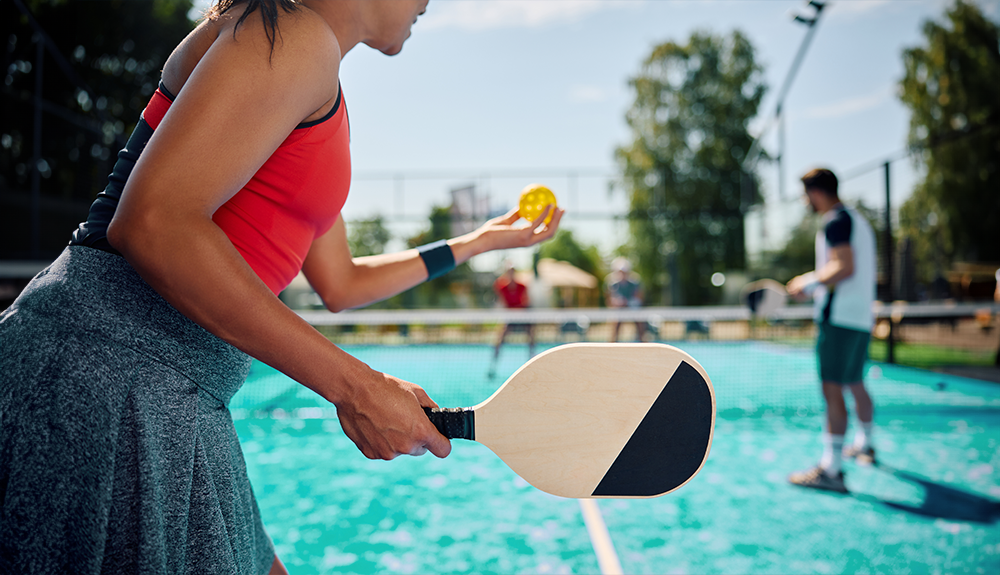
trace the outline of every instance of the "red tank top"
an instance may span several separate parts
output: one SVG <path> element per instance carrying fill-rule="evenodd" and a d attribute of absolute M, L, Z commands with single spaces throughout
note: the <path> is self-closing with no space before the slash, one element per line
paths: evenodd
<path fill-rule="evenodd" d="M 286 288 L 298 273 L 313 241 L 332 227 L 347 199 L 351 177 L 349 144 L 350 138 L 348 120 L 342 90 L 332 111 L 321 119 L 299 125 L 258 170 L 245 186 L 215 212 L 212 219 L 223 231 L 255 272 L 276 295 Z M 155 130 L 172 102 L 172 97 L 157 89 L 143 113 L 143 118 Z"/>

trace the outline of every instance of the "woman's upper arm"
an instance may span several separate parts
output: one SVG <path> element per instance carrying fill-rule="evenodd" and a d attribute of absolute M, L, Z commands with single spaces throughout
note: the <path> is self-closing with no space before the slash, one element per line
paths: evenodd
<path fill-rule="evenodd" d="M 198 63 L 155 131 L 129 178 L 115 217 L 118 225 L 161 216 L 174 217 L 184 215 L 209 217 L 244 185 L 302 119 L 308 116 L 336 94 L 339 51 L 328 27 L 307 16 L 283 19 L 282 31 L 269 62 L 269 46 L 262 31 L 258 32 L 252 19 L 241 26 L 235 38 L 231 29 L 224 29 Z"/>
<path fill-rule="evenodd" d="M 339 303 L 342 299 L 342 292 L 350 289 L 350 282 L 354 268 L 353 258 L 348 243 L 345 223 L 342 216 L 339 216 L 333 226 L 325 233 L 313 242 L 301 269 L 311 286 L 331 310 L 338 311 L 343 307 Z"/>

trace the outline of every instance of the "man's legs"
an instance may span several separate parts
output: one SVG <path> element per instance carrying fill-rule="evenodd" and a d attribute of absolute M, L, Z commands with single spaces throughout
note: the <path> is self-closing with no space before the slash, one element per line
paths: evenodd
<path fill-rule="evenodd" d="M 824 451 L 819 465 L 830 475 L 837 475 L 841 472 L 842 452 L 844 441 L 844 436 L 847 428 L 848 416 L 842 385 L 831 382 L 823 382 L 822 389 L 826 406 L 826 431 L 823 436 Z"/>
<path fill-rule="evenodd" d="M 844 435 L 847 429 L 848 417 L 846 404 L 843 392 L 843 386 L 839 384 L 830 382 L 823 382 L 822 389 L 826 406 L 827 423 L 826 428 L 827 432 L 834 435 Z"/>
<path fill-rule="evenodd" d="M 873 413 L 874 409 L 873 402 L 865 387 L 863 382 L 847 385 L 854 397 L 857 410 L 857 417 L 863 423 L 871 423 L 873 419 Z"/>
<path fill-rule="evenodd" d="M 510 329 L 510 325 L 508 324 L 504 326 L 504 327 L 495 346 L 493 360 L 495 364 L 499 356 L 501 348 Z"/>
<path fill-rule="evenodd" d="M 841 468 L 843 447 L 848 418 L 842 382 L 857 381 L 861 376 L 852 377 L 846 376 L 848 365 L 851 361 L 850 350 L 854 336 L 847 330 L 832 326 L 822 321 L 818 326 L 817 353 L 824 400 L 826 407 L 826 429 L 822 436 L 823 452 L 819 465 L 805 471 L 793 473 L 789 477 L 790 482 L 797 485 L 845 493 L 847 492 Z"/>
<path fill-rule="evenodd" d="M 506 324 L 503 329 L 495 346 L 494 353 L 490 368 L 487 375 L 490 380 L 495 376 L 498 359 L 502 345 L 510 329 L 510 325 Z"/>
<path fill-rule="evenodd" d="M 847 386 L 855 400 L 859 427 L 855 433 L 853 445 L 844 450 L 844 457 L 855 458 L 862 463 L 875 463 L 875 455 L 871 440 L 873 424 L 874 405 L 870 395 L 862 382 Z"/>
<path fill-rule="evenodd" d="M 872 434 L 874 408 L 872 399 L 863 383 L 865 363 L 867 359 L 870 334 L 866 332 L 848 332 L 849 345 L 845 358 L 848 366 L 845 381 L 850 382 L 847 386 L 854 398 L 857 411 L 858 424 L 853 443 L 844 450 L 844 457 L 853 458 L 862 464 L 875 464 L 875 452 L 872 446 L 871 434 Z"/>
<path fill-rule="evenodd" d="M 847 411 L 843 391 L 843 386 L 834 382 L 823 381 L 822 390 L 826 407 L 826 429 L 822 435 L 823 451 L 820 462 L 817 466 L 803 471 L 792 473 L 788 479 L 791 483 L 801 486 L 833 491 L 843 493 L 847 492 L 841 467 L 844 436 L 847 425 Z"/>
<path fill-rule="evenodd" d="M 620 326 L 620 322 L 616 320 L 613 324 L 611 342 L 615 344 L 618 340 Z"/>

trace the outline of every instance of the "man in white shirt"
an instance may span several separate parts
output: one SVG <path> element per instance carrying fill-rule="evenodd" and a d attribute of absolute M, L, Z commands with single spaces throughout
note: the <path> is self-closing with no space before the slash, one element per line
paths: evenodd
<path fill-rule="evenodd" d="M 791 474 L 788 480 L 796 485 L 847 493 L 841 463 L 843 457 L 856 458 L 859 462 L 874 463 L 875 453 L 871 443 L 873 403 L 862 379 L 871 330 L 875 323 L 872 308 L 876 295 L 876 246 L 874 233 L 865 218 L 839 201 L 837 177 L 828 169 L 814 169 L 801 178 L 810 208 L 823 216 L 823 227 L 816 236 L 816 270 L 792 279 L 786 286 L 789 295 L 801 301 L 812 295 L 815 303 L 815 319 L 818 330 L 817 348 L 820 376 L 826 408 L 826 430 L 823 436 L 824 449 L 819 465 L 808 470 Z M 860 426 L 852 446 L 843 447 L 848 418 L 844 394 L 845 387 L 854 396 Z"/>

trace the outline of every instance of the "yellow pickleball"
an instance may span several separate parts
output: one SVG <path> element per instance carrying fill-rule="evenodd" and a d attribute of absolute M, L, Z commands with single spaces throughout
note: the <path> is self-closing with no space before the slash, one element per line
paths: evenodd
<path fill-rule="evenodd" d="M 551 204 L 553 207 L 553 212 L 548 215 L 544 221 L 546 224 L 550 222 L 557 204 L 556 198 L 553 192 L 548 188 L 539 184 L 530 184 L 523 189 L 520 197 L 518 211 L 520 216 L 528 220 L 534 220 L 543 212 L 546 206 Z"/>

